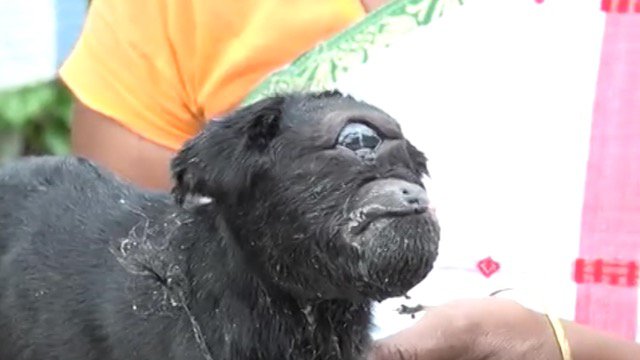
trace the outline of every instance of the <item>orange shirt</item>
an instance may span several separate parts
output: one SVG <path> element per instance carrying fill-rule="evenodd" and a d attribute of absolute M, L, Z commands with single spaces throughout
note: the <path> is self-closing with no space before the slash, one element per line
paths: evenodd
<path fill-rule="evenodd" d="M 133 132 L 153 142 L 174 150 L 178 149 L 184 141 L 195 134 L 209 118 L 221 115 L 235 107 L 249 91 L 271 72 L 293 60 L 318 42 L 327 38 L 364 16 L 364 10 L 359 0 L 93 0 L 88 14 L 83 32 L 72 53 L 60 70 L 61 78 L 85 105 L 116 120 Z"/>

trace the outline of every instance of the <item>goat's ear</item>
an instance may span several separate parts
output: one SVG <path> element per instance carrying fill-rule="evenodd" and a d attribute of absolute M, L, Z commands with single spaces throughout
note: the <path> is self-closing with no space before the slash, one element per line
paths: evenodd
<path fill-rule="evenodd" d="M 201 150 L 201 139 L 207 137 L 201 134 L 189 141 L 175 157 L 171 160 L 171 168 L 174 184 L 172 191 L 175 200 L 179 205 L 183 205 L 188 195 L 204 195 L 209 192 L 206 188 L 208 171 L 207 165 L 200 156 Z"/>
<path fill-rule="evenodd" d="M 279 134 L 285 97 L 271 97 L 240 109 L 222 120 L 209 123 L 203 131 L 187 143 L 171 162 L 171 167 L 174 183 L 172 193 L 177 203 L 183 204 L 188 195 L 210 197 L 218 199 L 222 196 L 233 196 L 249 187 L 253 178 L 261 169 L 263 154 L 271 142 Z"/>
<path fill-rule="evenodd" d="M 244 117 L 248 119 L 245 133 L 246 143 L 248 150 L 254 150 L 264 151 L 275 137 L 277 136 L 280 130 L 284 100 L 283 96 L 270 99 L 267 103 L 256 104 L 257 109 L 248 108 L 245 110 L 253 110 L 248 112 Z"/>

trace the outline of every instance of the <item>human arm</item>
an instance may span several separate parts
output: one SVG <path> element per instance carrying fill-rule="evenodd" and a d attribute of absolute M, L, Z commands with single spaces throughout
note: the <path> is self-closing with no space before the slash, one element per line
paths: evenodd
<path fill-rule="evenodd" d="M 546 359 L 551 360 L 561 360 L 561 354 L 552 329 L 546 316 L 528 309 L 513 301 L 497 298 L 458 301 L 434 308 L 430 308 L 420 321 L 414 326 L 377 342 L 371 360 L 398 360 L 402 359 L 423 360 L 476 360 L 480 359 L 501 360 L 515 359 L 530 360 Z M 640 345 L 601 332 L 570 321 L 562 321 L 571 349 L 574 360 L 623 360 L 640 359 Z"/>
<path fill-rule="evenodd" d="M 394 0 L 361 0 L 361 2 L 366 12 L 371 12 L 375 10 L 389 2 Z"/>
<path fill-rule="evenodd" d="M 625 360 L 640 359 L 640 344 L 630 341 L 624 340 L 603 332 L 569 321 L 562 321 L 568 339 L 571 347 L 574 360 L 599 360 L 603 359 L 614 360 Z"/>
<path fill-rule="evenodd" d="M 76 155 L 85 157 L 114 172 L 123 179 L 150 189 L 161 190 L 168 190 L 171 185 L 169 171 L 169 163 L 174 151 L 149 141 L 120 125 L 117 121 L 90 108 L 75 99 L 72 115 L 71 134 L 72 152 Z"/>

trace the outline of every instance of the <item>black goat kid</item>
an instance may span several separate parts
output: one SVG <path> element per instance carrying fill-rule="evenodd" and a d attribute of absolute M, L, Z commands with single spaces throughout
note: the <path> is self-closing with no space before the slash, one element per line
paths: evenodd
<path fill-rule="evenodd" d="M 186 144 L 171 163 L 175 184 L 173 195 L 145 192 L 121 181 L 85 159 L 52 157 L 26 158 L 0 169 L 0 360 L 146 360 L 179 359 L 265 360 L 304 359 L 337 360 L 364 359 L 370 342 L 369 331 L 372 302 L 403 294 L 428 275 L 436 256 L 440 229 L 430 211 L 421 178 L 427 171 L 425 157 L 404 138 L 396 121 L 376 108 L 335 92 L 276 96 L 240 109 L 220 122 L 211 122 L 206 129 Z"/>

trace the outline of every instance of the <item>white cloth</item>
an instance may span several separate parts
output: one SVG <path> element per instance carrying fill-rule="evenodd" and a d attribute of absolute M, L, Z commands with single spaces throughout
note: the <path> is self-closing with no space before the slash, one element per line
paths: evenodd
<path fill-rule="evenodd" d="M 454 299 L 483 296 L 502 288 L 522 288 L 547 300 L 548 307 L 561 317 L 573 319 L 576 294 L 571 265 L 578 253 L 583 195 L 595 90 L 605 18 L 596 0 L 568 0 L 539 3 L 533 0 L 470 0 L 457 10 L 401 38 L 389 48 L 375 53 L 368 62 L 341 78 L 338 88 L 383 109 L 399 120 L 405 134 L 428 158 L 432 177 L 427 189 L 435 203 L 442 228 L 441 249 L 435 268 L 425 281 L 409 292 L 411 299 L 390 299 L 377 306 L 375 338 L 386 336 L 409 326 L 417 320 L 396 311 L 400 304 L 437 305 Z M 501 269 L 487 278 L 476 268 L 477 262 L 489 256 L 499 263 Z M 533 307 L 525 298 L 523 304 Z"/>

